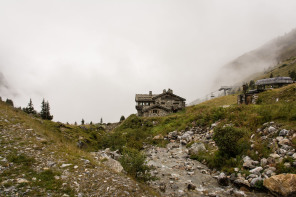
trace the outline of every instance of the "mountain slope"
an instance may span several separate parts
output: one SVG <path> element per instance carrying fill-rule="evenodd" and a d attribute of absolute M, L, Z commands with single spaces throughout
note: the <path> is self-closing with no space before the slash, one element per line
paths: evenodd
<path fill-rule="evenodd" d="M 289 33 L 274 39 L 270 41 L 264 45 L 237 58 L 224 66 L 220 69 L 219 74 L 216 78 L 215 82 L 217 87 L 224 85 L 235 85 L 233 84 L 244 82 L 243 80 L 248 77 L 271 67 L 273 67 L 292 57 L 296 56 L 296 28 Z"/>
<path fill-rule="evenodd" d="M 0 101 L 0 192 L 0 196 L 99 196 L 156 196 L 150 189 L 135 181 L 125 175 L 116 173 L 106 167 L 88 153 L 77 148 L 75 144 L 65 138 L 63 134 L 47 126 L 48 121 L 44 121 L 30 116 L 17 109 L 11 107 Z"/>

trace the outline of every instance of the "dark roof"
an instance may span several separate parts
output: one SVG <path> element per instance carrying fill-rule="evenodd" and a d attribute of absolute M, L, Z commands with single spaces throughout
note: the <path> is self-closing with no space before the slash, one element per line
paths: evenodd
<path fill-rule="evenodd" d="M 157 96 L 156 95 L 142 94 L 136 94 L 135 100 L 136 102 L 141 101 L 152 101 L 153 97 Z"/>
<path fill-rule="evenodd" d="M 186 99 L 185 99 L 170 92 L 165 92 L 163 93 L 158 95 L 152 98 L 155 99 L 164 95 L 170 95 L 178 98 L 183 101 L 186 101 Z"/>
<path fill-rule="evenodd" d="M 257 80 L 255 84 L 256 85 L 270 85 L 285 84 L 289 84 L 293 83 L 293 80 L 289 77 L 275 77 L 277 78 L 272 78 Z"/>
<path fill-rule="evenodd" d="M 143 112 L 149 111 L 149 110 L 157 108 L 160 109 L 162 109 L 169 112 L 170 110 L 170 109 L 165 107 L 158 104 L 154 105 L 153 105 L 143 110 Z"/>
<path fill-rule="evenodd" d="M 169 92 L 164 92 L 166 93 L 158 94 L 152 94 L 154 95 L 146 94 L 136 94 L 135 99 L 136 102 L 143 101 L 152 101 L 159 97 L 163 96 L 164 95 L 168 94 L 172 96 L 176 97 L 183 101 L 185 101 L 187 100 L 183 98 L 174 94 Z"/>

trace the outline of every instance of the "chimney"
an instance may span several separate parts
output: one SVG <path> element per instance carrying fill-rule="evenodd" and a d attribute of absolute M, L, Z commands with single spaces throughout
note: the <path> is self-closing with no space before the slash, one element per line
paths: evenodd
<path fill-rule="evenodd" d="M 149 91 L 149 95 L 152 96 L 152 91 Z"/>

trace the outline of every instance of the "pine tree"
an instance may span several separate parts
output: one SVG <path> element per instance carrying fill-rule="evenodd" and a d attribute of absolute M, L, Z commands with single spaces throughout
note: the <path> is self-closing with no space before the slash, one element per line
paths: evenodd
<path fill-rule="evenodd" d="M 48 120 L 52 120 L 53 118 L 52 114 L 51 116 L 50 113 L 50 108 L 48 100 L 46 103 L 44 98 L 41 104 L 41 110 L 40 115 L 42 119 Z"/>
<path fill-rule="evenodd" d="M 125 117 L 122 115 L 120 119 L 120 123 L 121 122 L 125 120 Z"/>
<path fill-rule="evenodd" d="M 101 118 L 100 120 L 100 124 L 103 124 L 103 119 Z"/>
<path fill-rule="evenodd" d="M 24 109 L 25 112 L 29 114 L 36 114 L 36 111 L 34 109 L 33 104 L 31 99 L 31 97 L 27 107 L 25 108 Z"/>
<path fill-rule="evenodd" d="M 84 121 L 85 123 L 84 119 L 82 119 L 81 124 L 82 125 L 84 125 Z"/>
<path fill-rule="evenodd" d="M 77 125 L 77 122 L 75 120 L 74 125 Z"/>
<path fill-rule="evenodd" d="M 7 98 L 6 101 L 7 104 L 13 107 L 14 107 L 13 101 L 12 100 Z"/>
<path fill-rule="evenodd" d="M 249 84 L 249 88 L 251 89 L 255 89 L 255 84 L 254 80 L 251 80 Z"/>
<path fill-rule="evenodd" d="M 90 125 L 92 125 L 93 124 L 91 120 Z"/>

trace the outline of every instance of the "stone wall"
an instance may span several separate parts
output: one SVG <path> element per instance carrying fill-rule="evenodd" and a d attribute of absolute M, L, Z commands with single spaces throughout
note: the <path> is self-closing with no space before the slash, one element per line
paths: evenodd
<path fill-rule="evenodd" d="M 169 114 L 169 113 L 162 109 L 157 108 L 157 109 L 152 109 L 148 111 L 143 113 L 143 116 L 148 117 L 152 117 L 165 116 Z M 153 114 L 154 110 L 157 110 L 158 113 L 154 113 Z"/>

